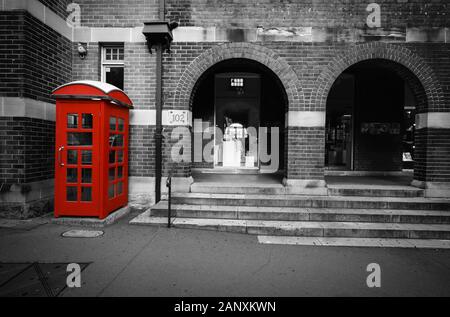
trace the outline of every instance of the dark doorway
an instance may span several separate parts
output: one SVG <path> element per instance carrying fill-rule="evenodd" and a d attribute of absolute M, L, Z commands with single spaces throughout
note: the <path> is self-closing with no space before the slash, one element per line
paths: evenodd
<path fill-rule="evenodd" d="M 191 97 L 191 105 L 193 114 L 194 132 L 193 140 L 199 140 L 195 134 L 215 126 L 221 130 L 222 134 L 231 134 L 239 138 L 241 125 L 245 133 L 250 132 L 247 128 L 254 127 L 258 132 L 260 127 L 267 127 L 270 132 L 270 127 L 277 127 L 279 131 L 279 145 L 280 161 L 279 171 L 284 169 L 285 113 L 287 109 L 287 96 L 279 79 L 270 69 L 258 62 L 241 58 L 227 60 L 219 63 L 207 70 L 198 81 Z M 228 138 L 224 136 L 221 140 L 213 138 L 223 137 L 216 134 L 208 138 L 203 138 L 200 145 L 203 150 L 211 141 L 215 141 L 215 156 L 220 158 L 218 164 L 205 161 L 202 151 L 193 150 L 193 168 L 206 168 L 210 169 L 223 166 L 223 143 Z M 241 167 L 252 166 L 247 164 L 250 158 L 254 159 L 254 168 L 264 172 L 264 165 L 269 163 L 262 164 L 259 159 L 259 154 L 250 143 L 254 139 L 247 137 L 242 140 L 242 147 L 240 161 Z"/>
<path fill-rule="evenodd" d="M 417 102 L 408 84 L 399 74 L 393 63 L 383 60 L 370 60 L 356 64 L 349 68 L 340 75 L 333 85 L 327 98 L 326 129 L 326 145 L 325 162 L 328 169 L 335 170 L 376 171 L 399 171 L 413 168 L 414 142 L 414 122 L 415 110 Z"/>

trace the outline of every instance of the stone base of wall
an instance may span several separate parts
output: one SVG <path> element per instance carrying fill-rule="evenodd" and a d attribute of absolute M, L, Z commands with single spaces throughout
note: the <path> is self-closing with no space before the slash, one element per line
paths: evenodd
<path fill-rule="evenodd" d="M 416 180 L 413 180 L 411 184 L 412 186 L 424 189 L 424 193 L 425 197 L 432 198 L 449 198 L 450 196 L 450 183 L 444 182 L 428 182 Z"/>
<path fill-rule="evenodd" d="M 129 178 L 129 204 L 132 212 L 138 212 L 143 211 L 151 207 L 155 202 L 155 177 L 141 177 L 133 176 Z M 193 182 L 193 177 L 172 177 L 172 192 L 176 193 L 186 192 L 186 193 L 190 191 L 190 186 Z M 166 185 L 167 177 L 162 177 L 161 184 L 161 190 L 162 194 L 167 194 L 167 189 Z"/>
<path fill-rule="evenodd" d="M 54 201 L 53 196 L 49 198 L 25 203 L 8 203 L 0 202 L 0 218 L 15 219 L 26 219 L 38 217 L 53 212 L 54 208 Z"/>
<path fill-rule="evenodd" d="M 15 184 L 3 189 L 0 193 L 0 218 L 19 219 L 26 219 L 40 216 L 54 211 L 54 179 L 25 184 Z"/>

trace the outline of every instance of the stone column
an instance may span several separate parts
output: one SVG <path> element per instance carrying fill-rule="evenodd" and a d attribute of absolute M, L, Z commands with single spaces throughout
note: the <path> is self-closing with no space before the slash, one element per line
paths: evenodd
<path fill-rule="evenodd" d="M 425 189 L 425 197 L 441 197 L 446 198 L 450 197 L 450 112 L 424 112 L 416 115 L 415 152 L 415 156 L 414 179 L 411 185 Z"/>
<path fill-rule="evenodd" d="M 324 165 L 325 145 L 325 111 L 288 111 L 286 120 L 287 131 L 287 158 L 286 175 L 283 183 L 287 188 L 289 193 L 296 194 L 321 195 L 326 195 L 327 193 L 323 169 Z"/>

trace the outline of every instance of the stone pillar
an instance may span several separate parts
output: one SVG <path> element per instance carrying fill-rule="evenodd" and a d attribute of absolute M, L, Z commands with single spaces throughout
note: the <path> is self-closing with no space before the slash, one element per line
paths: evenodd
<path fill-rule="evenodd" d="M 325 111 L 289 111 L 286 118 L 287 132 L 287 158 L 286 175 L 283 183 L 287 188 L 289 193 L 294 194 L 323 195 L 327 194 L 326 186 L 323 169 L 324 165 L 325 145 Z"/>
<path fill-rule="evenodd" d="M 415 152 L 415 156 L 414 179 L 411 185 L 425 189 L 425 197 L 437 197 L 450 198 L 450 163 L 449 159 L 450 155 L 450 112 L 425 112 L 416 115 Z"/>

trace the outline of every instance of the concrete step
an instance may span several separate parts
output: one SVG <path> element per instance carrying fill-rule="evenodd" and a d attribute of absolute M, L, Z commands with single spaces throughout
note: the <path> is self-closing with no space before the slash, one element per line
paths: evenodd
<path fill-rule="evenodd" d="M 233 183 L 201 182 L 199 183 L 193 183 L 190 189 L 192 193 L 210 193 L 233 194 L 262 194 L 281 195 L 286 193 L 285 187 L 281 184 L 269 184 L 247 183 L 238 183 L 240 184 Z"/>
<path fill-rule="evenodd" d="M 178 217 L 172 219 L 172 227 L 181 228 L 209 230 L 260 235 L 281 236 L 314 237 L 338 237 L 361 238 L 418 239 L 439 239 L 450 240 L 450 225 L 438 224 L 405 224 L 383 223 L 349 222 L 327 222 L 305 221 L 271 221 L 228 219 L 179 218 Z M 150 209 L 130 221 L 130 224 L 141 225 L 150 225 L 163 226 L 167 224 L 167 217 L 155 217 L 151 216 Z"/>
<path fill-rule="evenodd" d="M 354 185 L 328 185 L 328 195 L 333 196 L 354 196 L 377 197 L 424 197 L 424 190 L 410 186 L 380 186 L 360 185 L 362 186 Z"/>
<path fill-rule="evenodd" d="M 175 204 L 171 206 L 171 215 L 175 217 L 188 218 L 236 219 L 253 220 L 294 221 L 361 222 L 402 223 L 445 224 L 450 224 L 450 211 L 397 210 L 373 209 L 348 209 L 314 208 L 273 207 L 203 205 Z M 167 217 L 167 213 L 168 205 L 167 201 L 162 201 L 151 208 L 151 215 L 157 217 Z"/>
<path fill-rule="evenodd" d="M 381 197 L 423 197 L 424 190 L 410 186 L 396 186 L 362 185 L 334 184 L 332 185 L 328 185 L 328 195 L 333 196 L 358 196 Z M 234 183 L 202 182 L 192 184 L 190 189 L 191 193 L 202 193 L 225 194 L 262 194 L 279 195 L 288 194 L 288 189 L 281 184 L 273 183 L 262 184 L 256 183 Z"/>
<path fill-rule="evenodd" d="M 314 196 L 292 195 L 272 195 L 268 194 L 264 195 L 256 194 L 222 194 L 200 193 L 173 193 L 172 198 L 172 204 L 205 205 L 238 206 L 277 207 L 329 208 L 374 209 L 391 209 L 414 210 L 439 210 L 450 211 L 450 199 L 434 199 L 419 197 L 377 197 L 343 196 Z"/>

